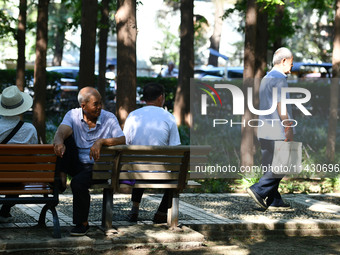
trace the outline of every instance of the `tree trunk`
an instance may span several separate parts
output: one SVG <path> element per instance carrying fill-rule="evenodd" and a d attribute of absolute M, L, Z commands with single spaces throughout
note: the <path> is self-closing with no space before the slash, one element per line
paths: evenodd
<path fill-rule="evenodd" d="M 55 44 L 54 55 L 52 62 L 52 65 L 55 66 L 61 66 L 62 62 L 63 52 L 65 35 L 65 31 L 61 29 L 58 29 L 55 40 Z"/>
<path fill-rule="evenodd" d="M 25 43 L 26 23 L 26 19 L 27 15 L 26 16 L 27 6 L 27 0 L 20 0 L 19 11 L 20 9 L 18 20 L 18 27 L 17 42 L 18 52 L 17 67 L 16 80 L 16 84 L 20 90 L 20 91 L 24 91 L 25 83 L 25 48 L 26 44 Z"/>
<path fill-rule="evenodd" d="M 56 30 L 55 34 L 54 43 L 54 54 L 52 62 L 53 67 L 54 66 L 61 66 L 62 64 L 63 52 L 64 46 L 65 34 L 67 23 L 67 19 L 65 18 L 68 12 L 64 2 L 62 1 L 59 3 L 54 3 L 53 7 L 55 8 L 55 16 L 58 18 L 55 21 Z"/>
<path fill-rule="evenodd" d="M 190 127 L 192 122 L 191 118 L 190 109 L 190 78 L 193 78 L 194 72 L 194 36 L 193 13 L 193 0 L 181 0 L 181 5 L 180 9 L 181 13 L 180 38 L 180 61 L 179 68 L 178 85 L 175 98 L 174 109 L 174 115 L 176 119 L 177 125 L 187 125 Z"/>
<path fill-rule="evenodd" d="M 215 4 L 214 29 L 212 36 L 210 38 L 210 48 L 215 49 L 213 50 L 219 51 L 221 36 L 223 24 L 222 15 L 223 17 L 224 11 L 223 6 L 224 0 L 216 0 L 212 2 L 216 3 Z M 218 66 L 218 56 L 212 55 L 210 52 L 208 63 L 208 65 Z"/>
<path fill-rule="evenodd" d="M 243 85 L 245 98 L 247 98 L 247 91 L 248 87 L 254 87 L 255 66 L 256 30 L 257 15 L 256 6 L 256 0 L 248 0 L 247 3 L 246 17 L 245 34 L 244 61 Z M 242 122 L 243 124 L 241 130 L 241 166 L 249 166 L 253 165 L 253 154 L 254 156 L 253 147 L 253 141 L 254 137 L 253 132 L 253 128 L 248 125 L 247 124 L 249 120 L 253 119 L 253 114 L 249 110 L 246 104 L 247 100 L 245 100 L 245 112 L 242 118 Z"/>
<path fill-rule="evenodd" d="M 40 143 L 46 143 L 45 116 L 46 94 L 46 59 L 48 36 L 48 10 L 49 0 L 39 0 L 38 7 L 37 27 L 36 38 L 36 56 L 34 72 L 34 92 L 33 119 L 33 123 L 37 130 L 38 135 L 38 139 Z"/>
<path fill-rule="evenodd" d="M 62 62 L 63 53 L 65 34 L 65 29 L 63 28 L 58 28 L 57 33 L 55 39 L 55 43 L 54 56 L 52 61 L 52 65 L 55 66 L 61 66 Z"/>
<path fill-rule="evenodd" d="M 334 37 L 332 59 L 332 81 L 330 91 L 330 105 L 329 122 L 327 144 L 326 153 L 327 159 L 334 162 L 335 156 L 336 134 L 338 111 L 339 90 L 340 72 L 340 0 L 336 0 L 336 12 L 334 26 Z"/>
<path fill-rule="evenodd" d="M 115 18 L 117 26 L 117 85 L 116 108 L 116 115 L 122 127 L 123 127 L 128 114 L 136 108 L 136 52 L 137 23 L 136 22 L 136 0 L 118 0 L 118 6 Z"/>
<path fill-rule="evenodd" d="M 262 6 L 258 6 L 257 11 L 256 37 L 256 45 L 255 52 L 256 50 L 255 67 L 255 79 L 253 95 L 253 103 L 255 108 L 258 109 L 259 103 L 259 91 L 260 83 L 261 79 L 265 76 L 267 69 L 267 58 L 268 40 L 269 36 L 268 31 L 268 14 L 266 9 Z"/>
<path fill-rule="evenodd" d="M 107 51 L 107 46 L 109 23 L 109 0 L 102 0 L 101 5 L 101 19 L 100 23 L 101 23 L 99 35 L 99 70 L 98 85 L 98 89 L 102 97 L 103 106 L 105 106 L 105 98 L 106 90 L 105 92 L 106 84 L 106 80 L 105 75 L 106 71 Z"/>
<path fill-rule="evenodd" d="M 96 34 L 97 12 L 98 4 L 98 0 L 82 0 L 81 19 L 81 26 L 82 30 L 81 35 L 80 58 L 79 65 L 79 89 L 88 86 L 95 87 L 95 56 Z"/>
<path fill-rule="evenodd" d="M 284 16 L 284 9 L 285 7 L 286 6 L 277 4 L 276 7 L 276 11 L 274 21 L 274 25 L 277 30 L 278 31 L 280 31 L 282 25 L 282 21 Z M 278 32 L 277 32 L 275 36 L 273 47 L 273 49 L 274 51 L 281 47 L 282 47 L 282 38 L 280 33 Z"/>

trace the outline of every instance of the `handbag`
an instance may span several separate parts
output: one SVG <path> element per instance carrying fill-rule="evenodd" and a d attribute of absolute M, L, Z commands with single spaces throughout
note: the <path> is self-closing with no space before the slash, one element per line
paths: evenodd
<path fill-rule="evenodd" d="M 272 171 L 276 174 L 299 174 L 302 170 L 302 142 L 290 141 L 289 142 L 283 141 L 275 141 L 274 146 L 274 152 L 272 164 Z"/>

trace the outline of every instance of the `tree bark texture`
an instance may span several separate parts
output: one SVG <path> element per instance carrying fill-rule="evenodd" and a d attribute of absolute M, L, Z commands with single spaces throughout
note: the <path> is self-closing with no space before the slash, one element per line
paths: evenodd
<path fill-rule="evenodd" d="M 25 48 L 26 44 L 25 41 L 26 25 L 26 21 L 27 13 L 26 15 L 27 7 L 27 0 L 20 0 L 19 10 L 18 25 L 17 37 L 18 57 L 17 61 L 16 80 L 16 84 L 20 90 L 20 91 L 24 91 L 25 83 Z"/>
<path fill-rule="evenodd" d="M 210 48 L 215 49 L 213 50 L 219 51 L 221 36 L 223 24 L 222 15 L 223 17 L 224 11 L 223 6 L 224 0 L 216 0 L 214 1 L 213 1 L 215 5 L 214 28 L 212 36 L 210 38 Z M 213 55 L 210 53 L 208 61 L 208 65 L 218 66 L 218 56 Z"/>
<path fill-rule="evenodd" d="M 40 143 L 46 143 L 45 115 L 46 95 L 46 59 L 48 36 L 48 10 L 49 0 L 39 0 L 38 7 L 37 27 L 36 40 L 36 55 L 34 73 L 34 91 L 33 118 L 33 123 L 37 130 L 38 135 L 38 139 Z"/>
<path fill-rule="evenodd" d="M 179 69 L 178 86 L 177 88 L 174 106 L 174 115 L 176 119 L 177 125 L 186 125 L 190 127 L 192 122 L 191 118 L 190 109 L 190 78 L 193 78 L 194 72 L 194 35 L 193 12 L 193 0 L 182 0 L 180 9 L 181 11 L 180 39 L 180 60 Z"/>
<path fill-rule="evenodd" d="M 284 9 L 285 7 L 286 6 L 277 4 L 276 7 L 276 12 L 274 20 L 274 25 L 277 30 L 280 31 L 282 25 L 282 21 L 284 16 Z M 273 51 L 275 51 L 279 48 L 282 47 L 282 38 L 279 32 L 278 32 L 275 37 L 273 47 Z"/>
<path fill-rule="evenodd" d="M 107 51 L 107 45 L 109 26 L 109 0 L 102 0 L 101 5 L 101 19 L 100 23 L 99 40 L 99 70 L 98 85 L 98 89 L 102 97 L 103 106 L 105 107 L 105 98 L 106 90 L 105 92 L 106 84 L 106 80 L 105 75 L 106 71 Z"/>
<path fill-rule="evenodd" d="M 95 87 L 95 56 L 96 34 L 97 20 L 97 16 L 98 0 L 82 0 L 81 17 L 81 30 L 82 28 L 81 37 L 80 55 L 79 70 L 79 89 L 88 86 Z"/>
<path fill-rule="evenodd" d="M 248 87 L 254 87 L 255 67 L 255 59 L 256 37 L 256 25 L 257 21 L 256 0 L 248 0 L 247 3 L 246 17 L 245 34 L 244 59 L 244 63 L 243 86 L 245 98 L 247 98 L 247 91 Z M 254 160 L 253 159 L 254 152 L 253 143 L 254 145 L 253 138 L 254 140 L 253 128 L 248 125 L 247 124 L 250 119 L 253 119 L 253 115 L 248 108 L 245 99 L 245 112 L 242 118 L 242 123 L 246 123 L 242 125 L 241 134 L 241 144 L 240 148 L 241 158 L 241 166 L 249 166 L 253 165 Z"/>
<path fill-rule="evenodd" d="M 55 12 L 56 20 L 55 22 L 56 30 L 54 37 L 54 55 L 52 61 L 52 65 L 55 66 L 61 66 L 62 64 L 63 53 L 65 37 L 65 33 L 67 24 L 67 19 L 65 19 L 65 18 L 67 14 L 67 9 L 63 1 L 59 2 L 61 3 L 54 3 Z"/>
<path fill-rule="evenodd" d="M 336 0 L 336 9 L 334 27 L 334 37 L 332 59 L 332 79 L 330 91 L 330 103 L 329 122 L 327 143 L 326 152 L 327 159 L 334 162 L 335 157 L 336 135 L 338 112 L 339 89 L 340 73 L 340 0 Z"/>
<path fill-rule="evenodd" d="M 123 127 L 128 114 L 136 108 L 136 85 L 137 81 L 136 76 L 136 40 L 137 34 L 136 11 L 136 0 L 118 0 L 118 6 L 115 18 L 117 26 L 117 82 L 116 109 L 117 117 L 122 127 Z"/>

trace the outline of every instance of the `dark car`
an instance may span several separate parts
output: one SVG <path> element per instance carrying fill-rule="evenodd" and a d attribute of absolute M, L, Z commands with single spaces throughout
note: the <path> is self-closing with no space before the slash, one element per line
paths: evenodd
<path fill-rule="evenodd" d="M 293 65 L 289 79 L 290 82 L 305 81 L 316 81 L 321 78 L 330 78 L 332 75 L 332 63 L 312 63 L 298 62 L 294 62 Z"/>

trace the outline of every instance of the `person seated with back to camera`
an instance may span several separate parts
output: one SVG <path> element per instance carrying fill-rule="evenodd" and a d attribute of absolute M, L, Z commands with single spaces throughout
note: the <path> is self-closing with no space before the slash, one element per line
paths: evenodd
<path fill-rule="evenodd" d="M 143 98 L 146 102 L 146 106 L 143 107 L 131 112 L 126 120 L 123 131 L 126 138 L 126 144 L 131 145 L 142 145 L 165 146 L 175 146 L 181 144 L 177 125 L 174 116 L 162 108 L 165 101 L 164 87 L 157 83 L 149 83 L 144 86 L 143 91 Z M 132 193 L 132 197 L 131 199 L 133 203 L 132 207 L 128 215 L 128 220 L 131 222 L 138 222 L 139 207 L 144 190 L 140 188 L 133 188 Z M 167 223 L 167 215 L 169 196 L 169 190 L 165 190 L 162 200 L 157 211 L 154 216 L 153 221 L 155 223 Z"/>

